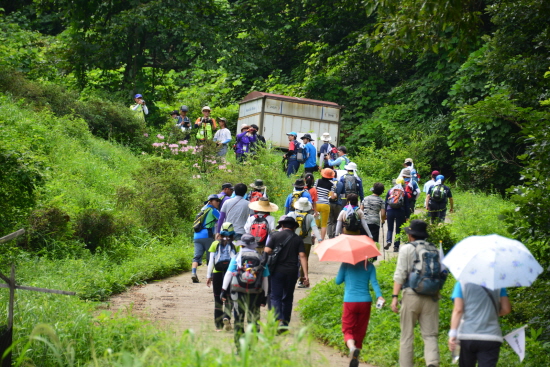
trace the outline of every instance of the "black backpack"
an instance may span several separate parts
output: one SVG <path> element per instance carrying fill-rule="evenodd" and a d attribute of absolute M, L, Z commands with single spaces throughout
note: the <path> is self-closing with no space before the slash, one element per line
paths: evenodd
<path fill-rule="evenodd" d="M 207 226 L 211 224 L 209 223 L 204 223 L 205 220 L 208 214 L 212 208 L 210 207 L 206 207 L 201 210 L 196 216 L 193 225 L 194 232 L 200 232 L 203 228 L 207 228 Z"/>
<path fill-rule="evenodd" d="M 263 292 L 263 279 L 264 267 L 261 255 L 255 251 L 245 251 L 237 255 L 237 266 L 237 273 L 233 277 L 231 283 L 231 292 L 248 293 L 255 294 Z"/>
<path fill-rule="evenodd" d="M 430 197 L 433 201 L 438 202 L 444 202 L 447 198 L 447 193 L 443 184 L 438 184 L 440 185 L 435 185 L 432 190 L 432 193 Z"/>
<path fill-rule="evenodd" d="M 291 231 L 286 231 L 291 234 L 283 241 L 278 243 L 277 244 L 270 254 L 267 256 L 266 261 L 266 265 L 270 271 L 271 272 L 272 272 L 277 264 L 279 258 L 278 257 L 283 248 L 287 245 L 290 240 L 296 236 L 295 232 Z"/>
<path fill-rule="evenodd" d="M 357 178 L 352 174 L 346 174 L 344 177 L 344 185 L 346 198 L 348 194 L 358 194 L 357 183 Z"/>
<path fill-rule="evenodd" d="M 354 209 L 356 210 L 347 211 L 347 214 L 345 219 L 343 223 L 344 228 L 348 231 L 356 232 L 359 231 L 362 225 L 361 222 L 358 212 L 359 208 Z"/>

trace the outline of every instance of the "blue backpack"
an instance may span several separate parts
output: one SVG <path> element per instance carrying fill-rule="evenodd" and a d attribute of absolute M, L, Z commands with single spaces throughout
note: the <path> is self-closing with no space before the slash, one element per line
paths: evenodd
<path fill-rule="evenodd" d="M 443 287 L 447 277 L 447 273 L 442 271 L 439 250 L 431 243 L 422 240 L 418 240 L 411 243 L 415 248 L 415 258 L 413 266 L 413 270 L 410 274 L 407 282 L 409 287 L 418 294 L 422 295 L 437 296 Z"/>

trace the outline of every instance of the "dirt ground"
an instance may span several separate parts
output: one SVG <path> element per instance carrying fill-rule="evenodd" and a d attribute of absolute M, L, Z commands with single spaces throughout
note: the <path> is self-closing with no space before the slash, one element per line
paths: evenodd
<path fill-rule="evenodd" d="M 232 338 L 233 334 L 228 332 L 216 332 L 214 328 L 213 316 L 214 302 L 211 288 L 206 287 L 206 266 L 200 266 L 197 273 L 202 283 L 192 284 L 190 272 L 141 286 L 137 286 L 124 293 L 112 298 L 110 304 L 110 309 L 114 311 L 126 308 L 132 304 L 131 311 L 138 316 L 158 323 L 160 327 L 170 327 L 177 330 L 193 329 L 198 335 L 208 338 L 214 337 L 218 339 L 222 339 L 230 351 L 233 346 Z M 315 341 L 312 345 L 312 362 L 328 366 L 340 367 L 349 366 L 349 358 L 341 356 L 337 350 Z M 325 278 L 333 278 L 337 273 L 340 264 L 331 262 L 319 262 L 317 255 L 312 253 L 309 260 L 310 280 L 312 285 L 316 284 Z M 301 325 L 300 317 L 294 308 L 290 328 L 296 331 Z M 308 289 L 296 289 L 294 296 L 294 303 L 295 309 L 298 301 L 307 295 Z M 368 364 L 362 363 L 362 367 L 375 367 Z M 287 336 L 289 344 L 291 336 Z M 386 252 L 387 257 L 391 254 Z"/>

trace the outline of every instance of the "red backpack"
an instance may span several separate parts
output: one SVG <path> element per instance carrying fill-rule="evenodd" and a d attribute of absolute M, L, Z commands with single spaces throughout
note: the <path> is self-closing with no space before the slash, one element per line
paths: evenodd
<path fill-rule="evenodd" d="M 256 241 L 260 244 L 265 244 L 267 237 L 269 233 L 269 227 L 268 222 L 266 218 L 267 215 L 262 215 L 254 214 L 254 220 L 251 227 L 250 234 L 255 237 Z"/>
<path fill-rule="evenodd" d="M 405 187 L 405 193 L 407 197 L 407 199 L 412 199 L 414 195 L 414 193 L 412 188 L 408 183 Z"/>
<path fill-rule="evenodd" d="M 259 200 L 264 195 L 260 192 L 258 191 L 254 191 L 252 192 L 251 193 L 249 199 L 250 202 L 254 202 Z"/>

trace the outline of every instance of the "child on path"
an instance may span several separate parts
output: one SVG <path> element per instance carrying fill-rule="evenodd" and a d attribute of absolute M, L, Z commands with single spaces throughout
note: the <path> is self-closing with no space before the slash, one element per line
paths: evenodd
<path fill-rule="evenodd" d="M 336 284 L 340 284 L 345 283 L 344 300 L 344 308 L 342 318 L 342 331 L 344 335 L 344 340 L 350 351 L 350 367 L 357 367 L 359 363 L 358 359 L 369 322 L 372 303 L 372 298 L 369 289 L 369 284 L 371 284 L 379 301 L 385 302 L 376 277 L 376 267 L 368 261 L 364 260 L 354 265 L 346 263 L 342 263 L 335 280 Z"/>
<path fill-rule="evenodd" d="M 371 189 L 372 195 L 366 197 L 362 202 L 360 207 L 364 214 L 365 219 L 372 234 L 374 242 L 379 242 L 380 228 L 384 223 L 386 219 L 386 213 L 384 201 L 380 196 L 384 191 L 384 186 L 382 183 L 376 182 Z"/>
<path fill-rule="evenodd" d="M 343 234 L 354 235 L 360 235 L 360 228 L 362 227 L 370 238 L 373 237 L 371 232 L 365 219 L 363 211 L 360 210 L 358 206 L 358 194 L 349 194 L 347 197 L 347 204 L 339 214 L 336 229 L 336 236 L 340 235 L 343 229 Z M 355 218 L 351 218 L 352 216 L 356 216 Z"/>
<path fill-rule="evenodd" d="M 237 254 L 237 250 L 233 242 L 235 232 L 232 224 L 226 221 L 221 228 L 221 240 L 213 242 L 209 249 L 210 257 L 207 273 L 207 286 L 213 285 L 214 303 L 214 318 L 216 331 L 220 331 L 225 327 L 225 331 L 231 331 L 231 323 L 230 325 L 232 303 L 229 298 L 225 304 L 220 298 L 224 277 L 230 262 Z"/>
<path fill-rule="evenodd" d="M 260 315 L 259 308 L 266 305 L 266 299 L 269 289 L 268 278 L 270 274 L 268 268 L 261 265 L 262 260 L 262 256 L 255 251 L 257 244 L 252 235 L 244 234 L 240 241 L 242 248 L 238 255 L 231 260 L 228 270 L 225 275 L 221 295 L 222 301 L 227 301 L 229 296 L 228 291 L 232 292 L 230 296 L 234 302 L 234 339 L 238 352 L 240 347 L 239 339 L 244 332 L 244 328 L 245 316 L 248 323 L 256 325 L 256 329 L 258 328 L 257 323 Z M 248 282 L 243 287 L 242 282 Z"/>

